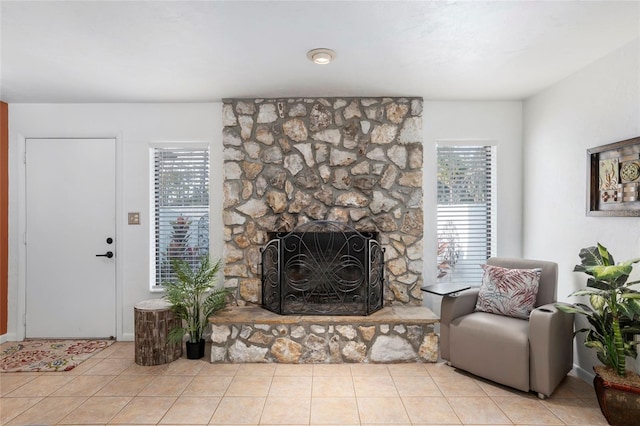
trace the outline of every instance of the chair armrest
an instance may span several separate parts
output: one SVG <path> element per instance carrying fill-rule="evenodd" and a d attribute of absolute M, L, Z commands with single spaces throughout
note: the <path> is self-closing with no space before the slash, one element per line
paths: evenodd
<path fill-rule="evenodd" d="M 479 292 L 479 288 L 472 288 L 460 292 L 455 296 L 443 296 L 441 306 L 441 324 L 444 323 L 449 324 L 453 319 L 474 312 Z"/>
<path fill-rule="evenodd" d="M 533 310 L 529 319 L 530 363 L 530 389 L 549 397 L 573 366 L 573 314 L 563 312 L 559 310 L 552 304 L 547 304 Z"/>
<path fill-rule="evenodd" d="M 440 323 L 440 345 L 441 359 L 450 360 L 449 341 L 449 324 L 456 318 L 473 312 L 475 308 L 479 291 L 479 288 L 473 288 L 459 292 L 456 296 L 443 296 L 441 304 Z"/>

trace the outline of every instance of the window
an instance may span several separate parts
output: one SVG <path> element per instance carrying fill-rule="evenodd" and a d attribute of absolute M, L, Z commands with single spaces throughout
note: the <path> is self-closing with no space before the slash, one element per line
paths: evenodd
<path fill-rule="evenodd" d="M 155 286 L 174 280 L 170 262 L 174 259 L 182 259 L 194 265 L 198 264 L 201 257 L 209 253 L 209 151 L 207 146 L 193 148 L 153 148 L 154 180 L 154 226 Z"/>
<path fill-rule="evenodd" d="M 438 245 L 438 281 L 480 283 L 482 275 L 480 265 L 493 255 L 495 244 L 494 208 L 495 198 L 495 148 L 490 146 L 437 146 L 437 221 Z"/>

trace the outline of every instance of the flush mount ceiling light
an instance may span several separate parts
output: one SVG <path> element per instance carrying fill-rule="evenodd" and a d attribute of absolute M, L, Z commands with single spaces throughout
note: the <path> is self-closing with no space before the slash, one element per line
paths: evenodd
<path fill-rule="evenodd" d="M 330 63 L 337 56 L 334 50 L 323 48 L 316 48 L 318 49 L 313 49 L 307 52 L 307 56 L 310 60 L 316 64 L 323 65 Z"/>

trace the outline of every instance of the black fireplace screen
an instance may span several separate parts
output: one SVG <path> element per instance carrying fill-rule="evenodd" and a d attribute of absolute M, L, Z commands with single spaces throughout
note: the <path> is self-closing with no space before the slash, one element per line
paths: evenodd
<path fill-rule="evenodd" d="M 266 309 L 279 314 L 342 315 L 368 315 L 382 308 L 383 304 L 383 286 L 384 253 L 378 241 L 376 232 L 360 232 L 347 225 L 329 221 L 316 221 L 303 224 L 290 232 L 269 233 L 270 240 L 262 250 L 262 306 Z"/>

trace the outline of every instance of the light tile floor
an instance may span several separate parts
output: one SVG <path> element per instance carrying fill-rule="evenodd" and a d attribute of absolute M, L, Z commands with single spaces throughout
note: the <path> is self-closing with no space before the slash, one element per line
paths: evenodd
<path fill-rule="evenodd" d="M 542 401 L 533 394 L 508 389 L 456 370 L 444 364 L 352 364 L 326 365 L 240 364 L 210 364 L 205 359 L 196 361 L 180 359 L 163 366 L 144 367 L 134 364 L 134 347 L 132 342 L 117 342 L 67 373 L 0 373 L 0 425 L 104 424 L 132 425 L 136 424 L 247 425 L 461 425 L 607 425 L 597 405 L 592 386 L 573 376 L 568 376 L 550 399 Z"/>

